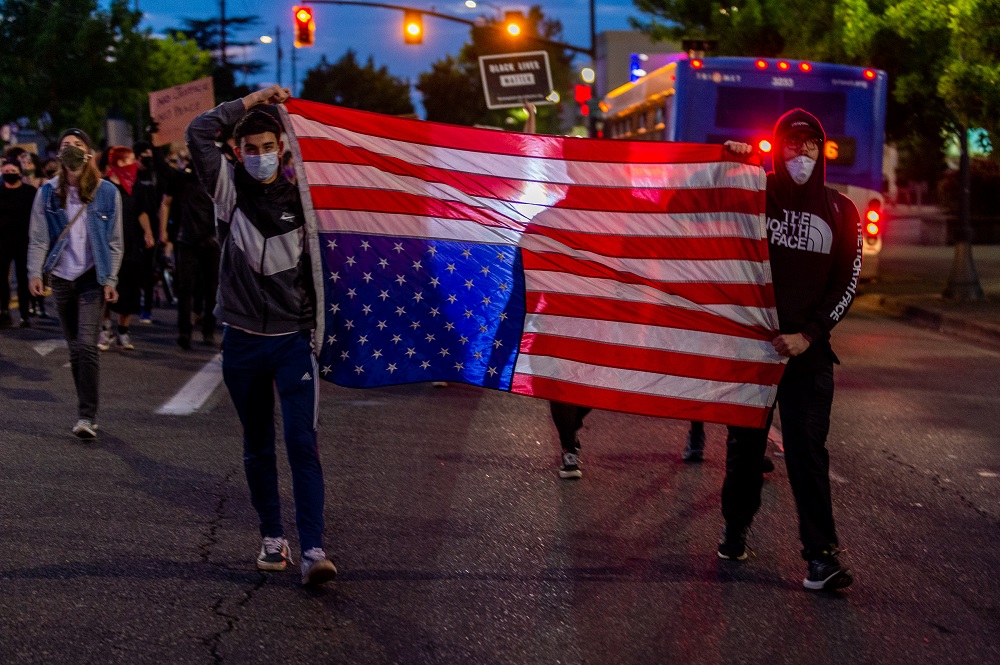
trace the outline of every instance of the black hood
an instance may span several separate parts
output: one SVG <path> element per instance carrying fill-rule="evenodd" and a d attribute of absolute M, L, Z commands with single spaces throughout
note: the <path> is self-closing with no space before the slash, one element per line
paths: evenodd
<path fill-rule="evenodd" d="M 825 187 L 825 162 L 824 147 L 826 135 L 818 118 L 801 108 L 795 108 L 782 115 L 775 124 L 773 142 L 773 166 L 775 183 L 783 195 L 798 199 L 803 196 L 818 195 Z M 788 173 L 784 158 L 784 137 L 800 133 L 811 134 L 818 138 L 821 142 L 817 163 L 809 180 L 802 187 L 795 184 Z"/>

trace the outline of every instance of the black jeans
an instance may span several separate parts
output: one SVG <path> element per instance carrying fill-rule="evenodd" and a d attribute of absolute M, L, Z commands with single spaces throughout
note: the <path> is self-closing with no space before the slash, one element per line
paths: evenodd
<path fill-rule="evenodd" d="M 579 444 L 576 438 L 576 433 L 583 425 L 583 419 L 592 409 L 554 401 L 549 401 L 553 421 L 557 429 L 561 446 L 564 451 L 578 452 Z"/>
<path fill-rule="evenodd" d="M 65 339 L 68 343 L 72 373 L 78 397 L 78 418 L 94 421 L 98 405 L 99 367 L 99 354 L 97 342 L 104 305 L 103 287 L 97 282 L 96 272 L 92 269 L 72 282 L 52 275 L 51 285 Z"/>
<path fill-rule="evenodd" d="M 16 280 L 20 314 L 22 320 L 27 320 L 31 301 L 28 288 L 27 265 L 27 251 L 28 245 L 27 238 L 12 238 L 0 237 L 0 312 L 7 312 L 9 307 L 10 293 L 9 273 L 11 264 L 13 261 Z"/>
<path fill-rule="evenodd" d="M 820 363 L 819 368 L 801 365 L 793 359 L 789 364 L 778 387 L 777 402 L 780 409 L 786 466 L 798 513 L 803 558 L 809 561 L 839 545 L 833 517 L 829 472 L 829 456 L 826 447 L 834 389 L 833 362 Z M 764 429 L 730 427 L 727 443 L 726 473 L 722 493 L 722 511 L 727 524 L 737 528 L 749 526 L 760 506 L 763 475 L 761 466 L 773 413 L 773 408 Z"/>
<path fill-rule="evenodd" d="M 190 340 L 192 331 L 191 312 L 196 289 L 200 290 L 203 315 L 201 321 L 202 334 L 206 339 L 213 337 L 216 323 L 214 315 L 219 268 L 220 250 L 217 244 L 196 244 L 176 243 L 175 288 L 177 300 L 179 336 Z"/>

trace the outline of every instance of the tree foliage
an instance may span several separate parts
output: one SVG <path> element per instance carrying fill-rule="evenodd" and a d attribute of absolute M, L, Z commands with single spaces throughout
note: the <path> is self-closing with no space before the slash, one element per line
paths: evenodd
<path fill-rule="evenodd" d="M 234 59 L 229 56 L 229 49 L 252 46 L 255 42 L 239 40 L 238 35 L 247 29 L 257 26 L 260 22 L 260 17 L 247 15 L 226 17 L 226 34 L 225 49 L 223 45 L 222 23 L 218 18 L 204 19 L 186 18 L 182 20 L 183 26 L 172 31 L 196 42 L 199 49 L 211 53 L 213 65 L 212 74 L 216 101 L 221 102 L 244 96 L 252 92 L 251 86 L 247 84 L 247 77 L 257 73 L 264 67 L 264 63 L 258 60 Z M 243 83 L 237 83 L 238 74 L 243 79 Z"/>
<path fill-rule="evenodd" d="M 28 117 L 49 138 L 68 126 L 78 126 L 99 140 L 104 119 L 110 113 L 117 113 L 142 125 L 149 92 L 206 75 L 208 58 L 191 43 L 173 38 L 158 40 L 139 28 L 141 13 L 130 10 L 128 0 L 114 0 L 104 9 L 94 0 L 0 0 L 0 59 L 3 63 L 0 74 L 0 121 Z"/>
<path fill-rule="evenodd" d="M 406 81 L 392 76 L 385 66 L 376 69 L 372 58 L 363 66 L 359 65 L 355 51 L 348 50 L 340 60 L 330 64 L 323 55 L 319 64 L 307 72 L 300 95 L 305 99 L 357 109 L 395 115 L 414 113 L 414 109 L 409 94 L 409 86 Z"/>
<path fill-rule="evenodd" d="M 516 52 L 543 50 L 548 52 L 554 87 L 563 98 L 570 97 L 570 86 L 572 54 L 557 46 L 540 41 L 536 38 L 554 41 L 562 41 L 562 25 L 560 21 L 546 17 L 539 5 L 531 7 L 525 18 L 521 36 L 514 40 L 503 30 L 500 19 L 487 19 L 471 29 L 469 42 L 464 45 L 457 58 L 449 57 L 433 63 L 431 71 L 422 74 L 416 87 L 422 94 L 428 120 L 466 125 L 479 124 L 503 126 L 510 114 L 503 110 L 488 110 L 486 106 L 478 60 L 479 56 Z M 537 131 L 551 133 L 559 131 L 559 105 L 538 107 Z"/>

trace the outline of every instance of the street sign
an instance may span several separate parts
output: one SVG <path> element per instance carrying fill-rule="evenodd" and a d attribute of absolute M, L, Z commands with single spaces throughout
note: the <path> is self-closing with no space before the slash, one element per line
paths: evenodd
<path fill-rule="evenodd" d="M 478 57 L 479 61 L 487 107 L 493 109 L 520 107 L 527 101 L 537 104 L 552 103 L 547 99 L 553 90 L 552 80 L 547 51 L 536 51 L 535 52 L 513 53 Z"/>

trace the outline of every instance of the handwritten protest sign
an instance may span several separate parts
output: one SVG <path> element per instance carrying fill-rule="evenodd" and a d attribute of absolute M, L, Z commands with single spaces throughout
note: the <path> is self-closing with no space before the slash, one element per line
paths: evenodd
<path fill-rule="evenodd" d="M 158 130 L 153 136 L 154 144 L 158 146 L 173 143 L 183 143 L 185 128 L 198 115 L 214 106 L 214 90 L 211 76 L 184 84 L 150 93 L 150 116 L 158 125 Z"/>

